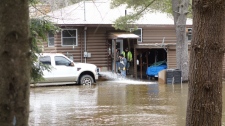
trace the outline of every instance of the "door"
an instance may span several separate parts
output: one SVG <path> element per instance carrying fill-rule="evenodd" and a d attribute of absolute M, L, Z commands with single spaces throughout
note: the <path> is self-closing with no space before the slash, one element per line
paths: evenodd
<path fill-rule="evenodd" d="M 40 69 L 45 69 L 41 72 L 43 72 L 43 77 L 45 79 L 40 82 L 53 82 L 53 79 L 54 77 L 51 71 L 47 70 L 42 66 L 40 66 Z M 41 56 L 43 57 L 39 57 L 39 62 L 48 67 L 52 68 L 53 66 L 52 67 L 51 57 L 49 56 Z"/>
<path fill-rule="evenodd" d="M 116 39 L 116 48 L 118 49 L 119 47 L 120 51 L 120 55 L 123 51 L 123 39 Z M 112 54 L 114 54 L 114 47 L 115 43 L 113 39 L 112 41 Z M 112 61 L 112 69 L 114 72 L 114 61 Z"/>
<path fill-rule="evenodd" d="M 76 70 L 75 66 L 71 66 L 70 63 L 71 65 L 71 61 L 66 58 L 62 56 L 55 56 L 53 57 L 55 62 L 54 65 L 55 63 L 55 65 L 53 69 L 52 68 L 52 72 L 54 76 L 54 82 L 74 82 L 75 80 L 75 72 L 76 72 L 75 68 Z"/>
<path fill-rule="evenodd" d="M 120 53 L 122 53 L 123 49 L 123 39 L 117 39 L 116 42 L 116 48 L 119 48 L 120 49 Z M 112 55 L 114 52 L 114 44 L 115 44 L 113 39 L 112 42 Z"/>

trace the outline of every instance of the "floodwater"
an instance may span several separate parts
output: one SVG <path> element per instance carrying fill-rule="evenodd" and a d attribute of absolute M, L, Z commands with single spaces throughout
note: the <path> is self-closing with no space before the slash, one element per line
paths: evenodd
<path fill-rule="evenodd" d="M 45 87 L 41 87 L 31 88 L 30 97 L 30 126 L 185 126 L 185 119 L 187 96 L 187 92 L 188 84 L 177 84 L 173 85 L 169 84 L 158 84 L 155 82 L 126 80 L 120 80 L 118 81 L 101 81 L 94 85 L 79 85 L 67 86 Z M 225 113 L 223 113 L 223 124 L 225 124 Z M 224 109 L 225 103 L 223 103 L 223 111 Z M 223 88 L 223 94 L 225 91 Z"/>

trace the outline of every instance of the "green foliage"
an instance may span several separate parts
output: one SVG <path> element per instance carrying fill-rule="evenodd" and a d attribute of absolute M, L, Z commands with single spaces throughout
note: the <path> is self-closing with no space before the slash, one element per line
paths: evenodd
<path fill-rule="evenodd" d="M 46 20 L 42 18 L 32 18 L 34 19 L 30 19 L 30 32 L 32 41 L 31 42 L 31 51 L 32 53 L 31 58 L 32 66 L 31 75 L 31 79 L 35 82 L 39 81 L 39 80 L 43 79 L 42 76 L 43 75 L 42 71 L 45 69 L 50 70 L 50 68 L 49 67 L 42 64 L 39 64 L 37 60 L 38 59 L 38 55 L 40 55 L 41 51 L 39 46 L 37 45 L 42 45 L 42 41 L 47 41 L 47 34 L 48 32 L 52 32 L 55 33 L 59 28 L 54 25 L 54 24 L 49 21 Z M 43 69 L 40 69 L 41 68 Z"/>
<path fill-rule="evenodd" d="M 163 7 L 164 12 L 165 10 L 167 11 L 172 8 L 165 8 L 169 6 L 165 5 L 166 4 L 168 4 L 170 0 L 140 0 L 136 1 L 132 0 L 114 0 L 112 1 L 111 2 L 111 8 L 117 7 L 123 4 L 126 4 L 128 9 L 129 8 L 130 8 L 135 11 L 134 12 L 125 16 L 123 16 L 119 18 L 115 21 L 113 26 L 117 29 L 128 31 L 129 31 L 131 25 L 132 28 L 137 26 L 134 26 L 136 20 L 138 20 L 143 14 L 147 13 L 151 13 L 157 10 L 152 7 L 158 8 L 163 6 L 164 8 Z"/>
<path fill-rule="evenodd" d="M 39 1 L 40 0 L 29 0 L 29 4 L 37 4 Z"/>
<path fill-rule="evenodd" d="M 111 3 L 111 7 L 117 7 L 123 4 L 126 4 L 127 6 L 127 8 L 131 8 L 138 9 L 139 7 L 143 7 L 147 5 L 149 2 L 154 1 L 156 0 L 112 0 Z"/>
<path fill-rule="evenodd" d="M 172 4 L 171 0 L 112 0 L 111 3 L 111 8 L 117 7 L 123 5 L 121 4 L 126 4 L 127 6 L 125 7 L 133 9 L 135 13 L 124 16 L 119 18 L 115 21 L 113 26 L 117 29 L 124 30 L 129 30 L 129 26 L 133 26 L 134 25 L 130 25 L 140 18 L 143 14 L 148 13 L 153 13 L 157 11 L 160 12 L 164 12 L 168 13 L 168 15 L 172 17 L 172 12 L 173 14 L 172 8 Z M 188 16 L 189 18 L 192 17 L 191 12 L 191 5 L 189 8 L 189 14 Z M 191 2 L 193 0 L 190 0 L 190 4 Z"/>
<path fill-rule="evenodd" d="M 133 15 L 129 14 L 131 15 L 123 16 L 119 17 L 116 21 L 116 23 L 112 26 L 116 28 L 114 29 L 126 30 L 124 31 L 129 31 L 132 26 L 133 29 L 133 25 L 135 22 L 135 20 L 139 19 L 141 15 L 140 13 L 140 15 L 132 14 Z"/>

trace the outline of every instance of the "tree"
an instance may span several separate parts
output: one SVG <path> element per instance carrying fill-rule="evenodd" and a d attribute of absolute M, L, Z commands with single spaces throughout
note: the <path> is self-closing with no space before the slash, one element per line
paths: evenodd
<path fill-rule="evenodd" d="M 225 0 L 213 0 L 215 1 L 207 0 L 193 0 L 192 6 L 193 10 L 193 36 L 191 44 L 190 69 L 190 78 L 188 94 L 188 100 L 186 120 L 186 126 L 221 126 L 222 110 L 222 71 L 224 52 L 224 36 L 225 26 L 224 22 L 225 12 Z"/>
<path fill-rule="evenodd" d="M 29 19 L 28 0 L 10 1 L 12 0 L 3 0 L 0 4 L 0 47 L 0 69 L 1 73 L 0 80 L 0 126 L 9 126 L 13 125 L 20 126 L 28 126 L 29 106 L 29 91 L 30 83 L 29 85 L 30 77 L 30 71 L 31 67 L 30 62 L 30 54 L 31 56 L 30 48 L 29 29 Z"/>
<path fill-rule="evenodd" d="M 7 8 L 3 5 L 11 4 L 13 3 L 7 2 L 0 4 L 0 12 L 3 16 L 0 19 L 0 27 L 3 28 L 0 33 L 0 44 L 5 46 L 0 46 L 0 52 L 2 52 L 2 55 L 0 55 L 0 70 L 5 72 L 0 79 L 0 99 L 1 97 L 0 106 L 0 113 L 5 113 L 0 115 L 0 126 L 5 125 L 12 125 L 12 123 L 16 125 L 21 126 L 27 125 L 28 118 L 29 100 L 29 90 L 30 78 L 35 82 L 42 79 L 42 70 L 46 69 L 50 71 L 50 68 L 41 64 L 40 65 L 43 69 L 40 70 L 38 66 L 37 68 L 34 63 L 37 62 L 37 55 L 42 52 L 38 46 L 42 41 L 42 40 L 46 41 L 46 33 L 51 32 L 55 33 L 59 28 L 49 21 L 48 21 L 43 18 L 36 18 L 30 19 L 30 25 L 28 30 L 26 25 L 28 25 L 27 16 L 28 11 L 27 10 L 26 1 L 24 2 L 19 2 L 18 9 L 14 10 Z M 32 5 L 38 2 L 35 0 L 29 0 L 28 2 Z M 18 12 L 26 15 L 23 16 L 19 16 Z M 28 42 L 28 36 L 32 36 L 31 37 Z M 2 13 L 6 11 L 8 13 Z M 29 30 L 32 32 L 29 33 Z M 19 21 L 23 21 L 22 23 Z M 19 26 L 21 27 L 14 27 Z"/>
<path fill-rule="evenodd" d="M 46 34 L 50 32 L 54 33 L 53 34 L 59 30 L 60 29 L 51 22 L 43 18 L 33 18 L 31 19 L 30 20 L 30 34 L 32 39 L 31 44 L 31 74 L 30 76 L 32 81 L 35 83 L 43 79 L 42 74 L 43 76 L 43 70 L 51 70 L 49 66 L 50 65 L 45 65 L 40 63 L 38 68 L 36 64 L 38 59 L 38 56 L 42 51 L 40 47 L 41 46 L 43 41 L 47 41 L 47 39 Z M 41 68 L 43 69 L 40 69 Z"/>
<path fill-rule="evenodd" d="M 35 15 L 35 17 L 31 12 L 30 15 L 30 27 L 31 45 L 31 75 L 30 73 L 31 81 L 35 83 L 45 78 L 42 77 L 43 73 L 43 70 L 51 70 L 49 66 L 44 64 L 38 63 L 38 57 L 42 51 L 42 49 L 41 45 L 43 45 L 43 41 L 47 42 L 47 33 L 51 33 L 55 34 L 60 28 L 49 21 L 43 16 L 39 15 L 39 17 Z M 39 0 L 29 0 L 29 4 L 32 9 L 35 9 L 36 12 L 34 13 L 39 13 L 43 15 L 45 14 L 45 10 L 43 13 L 42 11 L 46 9 L 41 9 L 36 6 L 38 4 Z"/>
<path fill-rule="evenodd" d="M 186 34 L 186 23 L 188 11 L 189 0 L 172 0 L 172 6 L 173 12 L 174 22 L 176 29 L 176 36 L 177 40 L 176 45 L 176 62 L 177 68 L 181 70 L 182 72 L 182 79 L 183 81 L 187 81 L 188 80 L 189 66 L 188 49 L 188 44 Z"/>
<path fill-rule="evenodd" d="M 128 31 L 128 27 L 127 25 L 134 23 L 134 21 L 138 19 L 145 13 L 153 13 L 154 11 L 155 10 L 159 11 L 166 12 L 169 14 L 173 14 L 176 31 L 177 42 L 176 43 L 176 50 L 177 68 L 181 70 L 182 72 L 182 77 L 183 81 L 187 81 L 188 79 L 188 69 L 189 65 L 188 60 L 188 43 L 186 39 L 186 22 L 188 14 L 190 0 L 140 0 L 136 1 L 130 0 L 113 0 L 112 4 L 113 6 L 114 7 L 119 6 L 122 4 L 127 4 L 127 8 L 132 8 L 138 12 L 122 17 L 121 17 L 115 21 L 115 25 L 114 26 L 115 28 Z"/>

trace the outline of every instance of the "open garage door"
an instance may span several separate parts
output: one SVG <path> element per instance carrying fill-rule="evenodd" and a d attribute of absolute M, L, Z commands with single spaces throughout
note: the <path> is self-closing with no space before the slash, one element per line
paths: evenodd
<path fill-rule="evenodd" d="M 158 73 L 161 69 L 166 69 L 167 67 L 167 53 L 166 49 L 162 48 L 151 48 L 149 49 L 137 49 L 137 78 L 146 79 L 149 77 L 157 77 Z M 153 71 L 147 73 L 148 69 L 150 69 L 150 67 Z M 139 61 L 139 65 L 138 63 Z"/>

